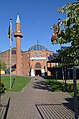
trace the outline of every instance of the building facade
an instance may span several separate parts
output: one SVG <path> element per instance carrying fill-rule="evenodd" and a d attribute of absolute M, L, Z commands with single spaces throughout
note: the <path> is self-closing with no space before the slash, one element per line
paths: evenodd
<path fill-rule="evenodd" d="M 50 75 L 50 73 L 47 68 L 48 66 L 47 67 L 48 63 L 47 65 L 48 57 L 49 55 L 53 55 L 53 52 L 48 50 L 45 46 L 38 44 L 32 46 L 26 51 L 22 51 L 21 48 L 21 39 L 23 36 L 22 32 L 20 30 L 20 20 L 19 15 L 17 15 L 16 26 L 16 33 L 15 31 L 14 36 L 16 39 L 16 48 L 12 48 L 11 57 L 12 55 L 11 67 L 11 71 L 12 75 L 30 76 L 39 76 L 37 75 L 41 76 Z M 0 55 L 0 59 L 4 62 L 6 63 L 6 67 L 7 67 L 6 73 L 10 73 L 10 50 L 6 50 L 8 51 L 1 52 Z M 54 64 L 53 62 L 52 67 Z"/>

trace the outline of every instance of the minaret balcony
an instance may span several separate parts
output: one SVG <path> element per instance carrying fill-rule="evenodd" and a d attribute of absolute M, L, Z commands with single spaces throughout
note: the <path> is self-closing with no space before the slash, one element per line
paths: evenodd
<path fill-rule="evenodd" d="M 18 37 L 22 38 L 23 37 L 23 33 L 21 32 L 15 32 L 14 35 L 14 37 Z"/>

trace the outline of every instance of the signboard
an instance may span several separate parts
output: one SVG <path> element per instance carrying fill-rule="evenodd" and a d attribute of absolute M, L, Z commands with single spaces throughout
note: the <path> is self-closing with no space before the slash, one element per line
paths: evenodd
<path fill-rule="evenodd" d="M 46 60 L 46 57 L 31 57 L 30 60 Z"/>

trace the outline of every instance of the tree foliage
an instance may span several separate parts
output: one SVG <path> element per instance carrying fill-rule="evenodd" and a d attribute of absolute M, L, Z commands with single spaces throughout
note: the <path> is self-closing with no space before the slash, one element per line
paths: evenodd
<path fill-rule="evenodd" d="M 0 59 L 0 71 L 1 69 L 6 70 L 6 65 L 4 61 L 3 63 Z"/>
<path fill-rule="evenodd" d="M 58 7 L 58 12 L 62 14 L 66 14 L 67 16 L 65 19 L 60 22 L 60 25 L 53 25 L 54 30 L 56 30 L 57 35 L 55 37 L 52 43 L 53 44 L 62 44 L 71 43 L 71 46 L 64 50 L 60 50 L 58 51 L 61 57 L 64 57 L 65 62 L 68 62 L 70 64 L 77 64 L 75 65 L 79 64 L 78 60 L 76 59 L 74 62 L 74 58 L 79 56 L 79 1 L 72 3 L 66 3 L 63 7 L 59 8 Z"/>

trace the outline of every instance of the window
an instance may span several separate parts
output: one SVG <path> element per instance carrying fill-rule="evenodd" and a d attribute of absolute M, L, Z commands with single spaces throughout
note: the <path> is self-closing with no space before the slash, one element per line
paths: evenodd
<path fill-rule="evenodd" d="M 24 64 L 22 62 L 21 66 L 24 67 Z"/>
<path fill-rule="evenodd" d="M 28 63 L 28 66 L 30 66 L 30 63 Z"/>
<path fill-rule="evenodd" d="M 21 57 L 22 58 L 25 56 L 22 54 Z"/>
<path fill-rule="evenodd" d="M 34 56 L 35 57 L 42 57 L 42 53 L 40 52 L 41 53 L 36 53 L 35 51 Z"/>
<path fill-rule="evenodd" d="M 46 53 L 46 57 L 48 57 L 48 53 Z"/>
<path fill-rule="evenodd" d="M 16 50 L 12 50 L 12 54 L 16 54 Z"/>
<path fill-rule="evenodd" d="M 34 57 L 38 56 L 37 55 L 36 51 L 34 54 Z"/>
<path fill-rule="evenodd" d="M 42 57 L 42 53 L 39 53 L 39 57 Z"/>
<path fill-rule="evenodd" d="M 29 52 L 27 55 L 28 59 L 30 56 Z"/>

